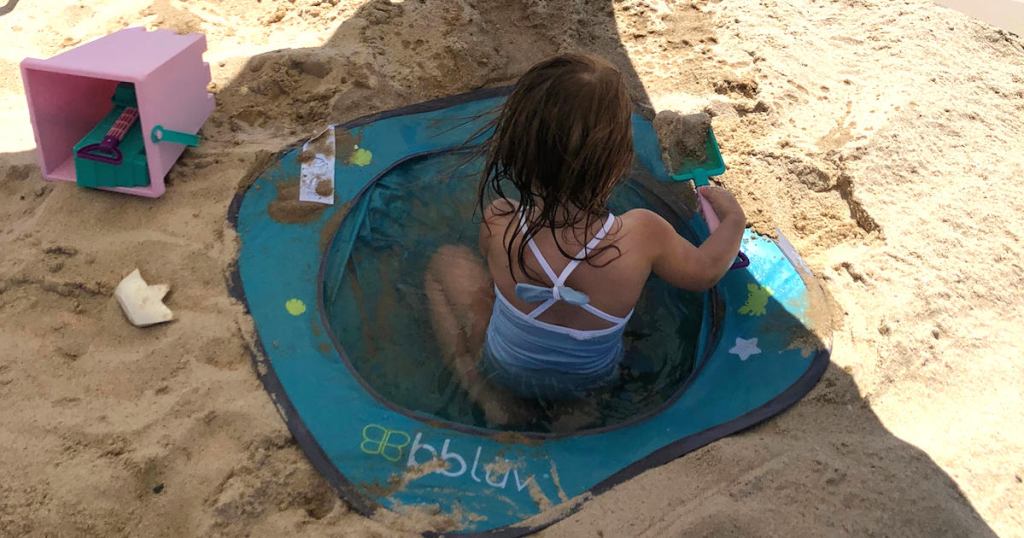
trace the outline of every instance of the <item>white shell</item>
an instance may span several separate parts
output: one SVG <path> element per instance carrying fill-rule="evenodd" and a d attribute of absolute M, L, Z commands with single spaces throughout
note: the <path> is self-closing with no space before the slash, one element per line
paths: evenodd
<path fill-rule="evenodd" d="M 173 312 L 162 303 L 163 299 L 170 289 L 167 284 L 148 285 L 141 276 L 140 271 L 136 269 L 119 283 L 115 290 L 114 295 L 128 319 L 135 326 L 144 327 L 173 320 Z"/>

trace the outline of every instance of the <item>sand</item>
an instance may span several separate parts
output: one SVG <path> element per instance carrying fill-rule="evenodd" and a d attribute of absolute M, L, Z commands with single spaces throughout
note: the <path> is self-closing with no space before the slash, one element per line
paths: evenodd
<path fill-rule="evenodd" d="M 653 125 L 657 134 L 662 150 L 662 156 L 668 172 L 674 174 L 683 170 L 684 166 L 704 163 L 707 158 L 706 144 L 708 137 L 708 130 L 711 126 L 711 116 L 704 112 L 685 114 L 670 110 L 664 110 L 657 113 L 653 121 Z"/>
<path fill-rule="evenodd" d="M 0 343 L 0 535 L 177 536 L 395 536 L 451 526 L 448 517 L 421 512 L 361 517 L 335 497 L 292 440 L 250 365 L 251 321 L 226 292 L 226 277 L 236 252 L 236 237 L 224 219 L 232 196 L 274 152 L 320 132 L 327 123 L 510 80 L 532 63 L 556 51 L 582 49 L 604 54 L 628 74 L 635 97 L 654 110 L 707 111 L 730 169 L 722 178 L 759 230 L 781 229 L 820 277 L 835 307 L 834 360 L 819 387 L 786 414 L 635 478 L 585 503 L 580 511 L 545 531 L 548 536 L 811 535 L 1024 535 L 1024 367 L 1019 325 L 1024 316 L 1021 216 L 1024 212 L 1024 43 L 1020 38 L 924 0 L 734 0 L 702 1 L 624 0 L 619 2 L 438 0 L 391 2 L 188 0 L 80 2 L 22 2 L 4 17 L 0 63 Z M 153 201 L 41 182 L 16 63 L 26 56 L 44 57 L 129 24 L 203 31 L 208 35 L 218 108 L 203 131 L 204 141 L 171 172 L 166 196 Z M 111 294 L 117 282 L 137 266 L 149 281 L 170 283 L 175 322 L 143 330 L 128 325 Z"/>

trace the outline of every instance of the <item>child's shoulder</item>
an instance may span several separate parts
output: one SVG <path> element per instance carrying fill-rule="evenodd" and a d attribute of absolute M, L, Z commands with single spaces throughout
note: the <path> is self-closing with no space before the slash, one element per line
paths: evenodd
<path fill-rule="evenodd" d="M 650 210 L 642 208 L 635 208 L 620 215 L 621 227 L 617 234 L 625 244 L 653 255 L 664 248 L 676 234 L 674 227 L 662 216 Z"/>
<path fill-rule="evenodd" d="M 642 208 L 636 208 L 627 211 L 618 216 L 622 224 L 623 228 L 642 232 L 655 232 L 665 230 L 672 231 L 672 226 L 661 216 L 650 210 Z M 484 210 L 484 222 L 489 226 L 504 224 L 516 215 L 519 205 L 517 201 L 506 198 L 500 198 L 491 202 Z"/>
<path fill-rule="evenodd" d="M 517 201 L 507 198 L 498 198 L 491 202 L 485 209 L 485 217 L 507 217 L 515 213 L 519 206 Z"/>
<path fill-rule="evenodd" d="M 663 217 L 648 209 L 642 208 L 636 208 L 627 211 L 619 216 L 622 221 L 624 227 L 630 228 L 647 229 L 659 229 L 671 225 Z"/>
<path fill-rule="evenodd" d="M 484 237 L 493 237 L 496 235 L 504 236 L 499 231 L 506 230 L 519 207 L 518 203 L 512 200 L 505 198 L 500 198 L 491 202 L 483 211 L 482 220 L 480 225 L 482 242 Z"/>

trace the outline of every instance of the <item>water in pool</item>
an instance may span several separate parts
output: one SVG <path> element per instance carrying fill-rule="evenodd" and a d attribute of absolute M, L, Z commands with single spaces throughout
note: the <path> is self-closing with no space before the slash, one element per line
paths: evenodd
<path fill-rule="evenodd" d="M 324 309 L 337 342 L 356 374 L 381 397 L 396 406 L 447 421 L 484 428 L 493 427 L 452 376 L 439 353 L 423 288 L 424 271 L 431 256 L 443 244 L 462 244 L 476 250 L 479 222 L 476 200 L 478 164 L 459 154 L 448 153 L 412 159 L 393 169 L 366 190 L 347 213 L 329 250 L 324 273 Z M 542 433 L 561 433 L 613 426 L 652 412 L 677 394 L 693 369 L 704 296 L 675 289 L 652 276 L 626 330 L 626 355 L 620 382 L 576 402 L 522 402 L 530 421 L 500 426 L 507 430 Z M 666 193 L 655 195 L 650 181 L 640 181 L 643 171 L 635 167 L 632 177 L 616 190 L 609 208 L 618 215 L 634 207 L 648 207 L 663 214 L 676 210 L 675 221 L 685 220 L 681 198 L 666 203 Z"/>

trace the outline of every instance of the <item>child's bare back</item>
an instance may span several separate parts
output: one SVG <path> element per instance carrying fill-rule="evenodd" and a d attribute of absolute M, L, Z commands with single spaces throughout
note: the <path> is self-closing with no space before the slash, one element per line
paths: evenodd
<path fill-rule="evenodd" d="M 625 316 L 636 304 L 652 272 L 673 286 L 693 291 L 709 289 L 725 274 L 739 248 L 739 239 L 745 224 L 745 215 L 733 197 L 724 189 L 706 188 L 701 192 L 712 204 L 721 219 L 721 224 L 714 234 L 698 248 L 679 235 L 664 218 L 646 209 L 634 209 L 615 217 L 615 224 L 601 245 L 613 245 L 578 267 L 566 281 L 566 285 L 587 294 L 592 305 L 614 315 Z M 519 219 L 515 200 L 500 199 L 487 208 L 480 230 L 480 249 L 496 286 L 519 311 L 528 312 L 534 307 L 516 297 L 514 290 L 516 283 L 527 282 L 542 286 L 552 286 L 551 282 L 533 278 L 521 271 L 516 256 L 523 236 L 511 236 L 511 250 L 506 230 Z M 588 230 L 579 227 L 547 230 L 532 238 L 556 274 L 572 261 L 562 251 L 575 253 L 584 246 L 582 238 L 593 238 L 599 225 Z M 548 323 L 585 330 L 607 328 L 610 323 L 570 304 L 557 303 L 537 318 Z M 527 255 L 524 261 L 533 275 L 543 275 L 542 268 L 535 256 Z M 506 254 L 513 251 L 512 260 Z"/>

